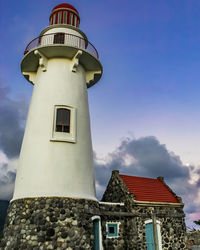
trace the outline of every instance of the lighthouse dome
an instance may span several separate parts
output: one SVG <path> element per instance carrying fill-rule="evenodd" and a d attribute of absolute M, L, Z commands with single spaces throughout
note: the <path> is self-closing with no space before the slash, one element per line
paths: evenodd
<path fill-rule="evenodd" d="M 67 3 L 63 3 L 58 5 L 53 8 L 50 17 L 50 25 L 61 24 L 66 24 L 71 25 L 77 27 L 79 27 L 80 19 L 78 11 L 71 5 Z"/>

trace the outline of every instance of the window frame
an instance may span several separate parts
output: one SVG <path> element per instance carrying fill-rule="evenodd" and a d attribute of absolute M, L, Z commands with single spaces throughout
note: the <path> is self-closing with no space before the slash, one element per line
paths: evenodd
<path fill-rule="evenodd" d="M 78 16 L 74 15 L 74 26 L 77 27 L 77 17 Z"/>
<path fill-rule="evenodd" d="M 72 25 L 73 25 L 73 14 L 74 13 L 70 12 L 69 17 L 69 24 Z"/>
<path fill-rule="evenodd" d="M 70 133 L 71 127 L 70 129 L 70 124 L 71 110 L 66 108 L 57 108 L 56 113 L 56 124 L 55 128 L 56 132 L 65 133 Z M 67 115 L 68 119 L 67 121 L 66 119 L 66 124 L 64 120 L 65 120 L 65 119 L 64 115 Z M 59 114 L 61 117 L 61 121 L 58 120 L 58 118 Z M 59 131 L 57 127 L 59 126 L 61 127 L 61 131 Z M 67 113 L 63 112 L 66 111 L 67 111 Z M 67 128 L 67 131 L 64 130 Z M 60 110 L 60 114 L 59 113 Z"/>
<path fill-rule="evenodd" d="M 56 14 L 53 14 L 52 24 L 54 25 L 56 21 Z"/>
<path fill-rule="evenodd" d="M 63 24 L 67 24 L 67 14 L 68 12 L 67 11 L 63 11 Z"/>
<path fill-rule="evenodd" d="M 74 107 L 62 105 L 55 105 L 54 107 L 53 116 L 53 120 L 52 133 L 50 141 L 56 141 L 67 142 L 76 143 L 76 133 L 77 128 L 76 121 L 76 110 Z M 61 108 L 62 109 L 66 109 L 70 111 L 70 114 L 69 133 L 67 132 L 56 131 L 56 130 L 57 110 Z"/>
<path fill-rule="evenodd" d="M 110 221 L 111 222 L 106 222 L 106 237 L 109 238 L 118 238 L 119 236 L 119 225 L 121 224 L 120 222 L 116 222 Z M 109 231 L 109 227 L 110 228 L 112 227 L 116 228 L 114 229 L 114 233 L 110 233 Z"/>
<path fill-rule="evenodd" d="M 53 36 L 53 44 L 65 44 L 65 33 L 61 32 L 57 32 L 59 33 L 55 33 Z"/>
<path fill-rule="evenodd" d="M 56 23 L 61 24 L 62 14 L 62 12 L 60 10 L 58 13 L 58 22 Z"/>

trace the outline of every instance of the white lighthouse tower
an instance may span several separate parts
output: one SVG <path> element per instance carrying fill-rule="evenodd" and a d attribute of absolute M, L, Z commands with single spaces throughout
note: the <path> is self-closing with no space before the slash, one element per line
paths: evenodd
<path fill-rule="evenodd" d="M 86 36 L 79 28 L 80 19 L 77 10 L 69 4 L 63 3 L 54 8 L 50 16 L 50 25 L 41 32 L 39 37 L 30 42 L 26 48 L 24 57 L 21 64 L 21 70 L 26 79 L 34 85 L 34 88 L 29 110 L 23 142 L 22 145 L 17 173 L 13 200 L 24 198 L 39 197 L 66 197 L 83 198 L 96 200 L 94 180 L 93 160 L 87 90 L 100 79 L 102 72 L 102 67 L 98 57 L 98 53 L 94 47 L 88 40 Z"/>
<path fill-rule="evenodd" d="M 52 11 L 50 17 L 50 25 L 42 31 L 38 37 L 29 43 L 25 50 L 21 65 L 22 73 L 28 81 L 34 85 L 19 161 L 13 198 L 9 205 L 7 217 L 4 228 L 3 239 L 0 243 L 0 249 L 10 250 L 17 249 L 65 249 L 69 250 L 102 249 L 100 207 L 99 203 L 96 197 L 93 164 L 93 155 L 91 137 L 87 90 L 101 78 L 102 68 L 96 49 L 88 40 L 86 36 L 79 28 L 80 18 L 76 9 L 71 5 L 64 3 L 56 6 Z"/>

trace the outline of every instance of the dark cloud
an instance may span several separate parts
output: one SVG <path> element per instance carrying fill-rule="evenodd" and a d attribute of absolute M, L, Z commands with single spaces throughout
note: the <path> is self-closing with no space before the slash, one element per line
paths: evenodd
<path fill-rule="evenodd" d="M 28 103 L 27 99 L 23 97 L 17 100 L 11 99 L 9 96 L 9 89 L 3 86 L 0 81 L 0 103 L 1 101 L 0 110 L 0 151 L 4 153 L 8 159 L 4 162 L 3 158 L 0 158 L 0 199 L 7 200 L 11 199 L 13 194 L 14 184 L 16 174 L 16 159 L 19 155 L 21 145 L 24 131 L 25 118 L 27 113 Z"/>
<path fill-rule="evenodd" d="M 8 88 L 3 87 L 1 83 L 0 84 L 0 96 L 1 100 L 0 113 L 0 150 L 9 158 L 14 158 L 18 156 L 19 154 L 22 140 L 24 131 L 24 121 L 26 116 L 28 104 L 27 106 L 27 100 L 25 100 L 25 98 L 18 100 L 14 100 L 8 97 L 9 92 Z"/>
<path fill-rule="evenodd" d="M 159 176 L 164 176 L 165 181 L 172 189 L 177 195 L 182 197 L 185 204 L 185 211 L 188 213 L 193 213 L 198 212 L 198 209 L 200 201 L 197 200 L 198 192 L 198 186 L 200 181 L 196 182 L 193 184 L 190 183 L 191 175 L 190 173 L 196 169 L 192 166 L 188 167 L 183 164 L 178 156 L 177 156 L 172 152 L 168 151 L 165 145 L 161 144 L 155 137 L 151 136 L 137 139 L 132 139 L 128 138 L 123 140 L 120 145 L 113 153 L 109 154 L 108 160 L 100 164 L 98 160 L 99 159 L 95 158 L 95 167 L 97 186 L 97 192 L 98 198 L 101 198 L 102 194 L 105 189 L 111 174 L 112 170 L 117 169 L 123 174 L 139 176 L 155 178 Z M 195 203 L 194 204 L 195 199 L 197 202 Z"/>
<path fill-rule="evenodd" d="M 200 188 L 200 177 L 197 182 L 197 187 Z"/>
<path fill-rule="evenodd" d="M 9 164 L 4 164 L 0 165 L 0 173 L 1 171 L 0 180 L 0 200 L 10 200 L 12 198 L 13 194 L 14 187 L 14 183 L 16 175 L 16 170 L 8 170 L 10 169 Z"/>
<path fill-rule="evenodd" d="M 176 181 L 177 178 L 188 179 L 190 178 L 190 173 L 188 167 L 183 165 L 179 157 L 168 151 L 165 145 L 160 144 L 160 143 L 154 136 L 150 136 L 137 139 L 132 139 L 128 138 L 123 140 L 118 148 L 114 152 L 109 155 L 109 160 L 104 164 L 100 164 L 96 163 L 95 169 L 98 182 L 103 185 L 108 181 L 108 177 L 113 169 L 117 169 L 121 172 L 125 174 L 142 176 L 151 177 L 164 176 L 167 181 L 170 182 Z M 127 165 L 127 160 L 129 162 Z"/>
<path fill-rule="evenodd" d="M 144 175 L 152 177 L 159 176 L 165 176 L 168 180 L 171 179 L 183 177 L 189 178 L 189 171 L 188 167 L 184 166 L 183 165 L 179 157 L 175 155 L 167 150 L 165 145 L 161 144 L 155 137 L 152 136 L 148 137 L 144 137 L 137 140 L 132 140 L 128 139 L 123 141 L 119 149 L 121 151 L 125 154 L 132 156 L 136 159 L 137 163 L 135 163 L 135 170 L 130 167 L 135 174 Z"/>

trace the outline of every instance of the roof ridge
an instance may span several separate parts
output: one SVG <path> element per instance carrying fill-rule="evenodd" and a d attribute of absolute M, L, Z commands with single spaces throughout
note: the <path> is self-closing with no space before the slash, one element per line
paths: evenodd
<path fill-rule="evenodd" d="M 144 177 L 136 176 L 129 175 L 123 174 L 119 174 L 119 176 L 124 176 L 133 177 L 145 179 L 158 180 L 157 178 Z"/>

